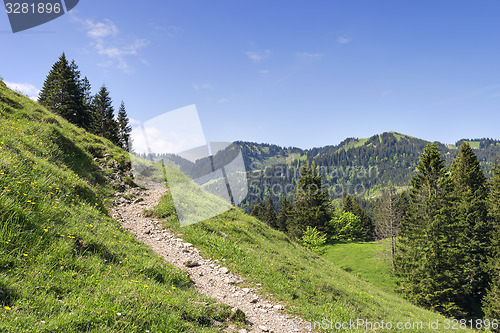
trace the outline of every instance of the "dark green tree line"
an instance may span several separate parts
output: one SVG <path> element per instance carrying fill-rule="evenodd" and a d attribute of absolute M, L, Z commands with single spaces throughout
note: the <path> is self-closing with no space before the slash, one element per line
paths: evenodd
<path fill-rule="evenodd" d="M 95 96 L 92 96 L 91 89 L 91 85 L 87 77 L 81 78 L 81 74 L 74 60 L 69 63 L 64 52 L 52 67 L 46 78 L 38 99 L 39 103 L 55 113 L 58 114 L 72 123 L 83 128 L 92 133 L 103 136 L 122 148 L 127 150 L 130 145 L 130 135 L 131 129 L 123 101 L 122 102 L 117 117 L 115 117 L 111 98 L 107 89 L 104 84 Z"/>
<path fill-rule="evenodd" d="M 292 204 L 285 195 L 280 204 L 280 207 L 278 212 L 276 221 L 277 227 L 277 229 L 281 231 L 286 232 L 288 231 L 288 222 L 292 213 L 293 209 L 293 205 Z"/>
<path fill-rule="evenodd" d="M 491 279 L 491 283 L 489 287 L 486 295 L 483 301 L 483 309 L 485 318 L 500 318 L 500 164 L 497 164 L 493 171 L 494 175 L 491 182 L 491 191 L 488 200 L 488 214 L 489 220 L 492 226 L 491 255 L 488 268 Z"/>
<path fill-rule="evenodd" d="M 293 210 L 287 224 L 287 228 L 290 235 L 294 238 L 301 238 L 308 225 L 309 226 L 321 232 L 326 232 L 326 224 L 329 219 L 329 197 L 328 193 L 323 186 L 323 181 L 317 170 L 315 165 L 304 164 L 300 171 L 300 177 L 297 184 L 297 188 L 294 196 L 293 205 Z"/>
<path fill-rule="evenodd" d="M 469 314 L 480 315 L 481 301 L 489 284 L 489 277 L 487 271 L 487 262 L 490 255 L 489 251 L 491 240 L 491 227 L 487 217 L 487 202 L 488 190 L 486 180 L 476 156 L 467 142 L 463 142 L 458 154 L 450 169 L 450 179 L 452 183 L 453 199 L 452 209 L 456 223 L 455 229 L 457 251 L 459 261 L 456 265 L 460 267 L 459 282 L 462 286 L 461 298 L 458 302 L 459 306 Z"/>
<path fill-rule="evenodd" d="M 88 128 L 90 116 L 87 109 L 83 106 L 84 96 L 80 79 L 80 73 L 74 61 L 69 63 L 64 52 L 53 66 L 46 78 L 38 99 L 39 103 L 54 112 L 76 125 L 86 128 Z"/>
<path fill-rule="evenodd" d="M 491 182 L 491 192 L 476 155 L 467 142 L 463 142 L 461 147 L 449 170 L 444 167 L 444 161 L 435 144 L 428 145 L 420 158 L 416 173 L 411 182 L 410 198 L 406 215 L 402 222 L 396 264 L 396 272 L 402 277 L 404 290 L 412 300 L 419 304 L 457 318 L 496 318 L 500 314 L 499 307 L 499 228 L 500 178 L 498 166 L 494 169 L 494 176 Z"/>
<path fill-rule="evenodd" d="M 458 304 L 461 297 L 459 280 L 460 276 L 459 268 L 456 264 L 458 259 L 456 230 L 452 212 L 451 200 L 452 186 L 443 160 L 436 144 L 429 144 L 425 149 L 419 160 L 416 173 L 411 180 L 410 200 L 406 216 L 402 223 L 396 263 L 397 272 L 402 279 L 404 290 L 409 298 L 418 304 L 435 310 L 447 315 L 457 317 L 463 317 L 464 313 Z"/>
<path fill-rule="evenodd" d="M 342 210 L 331 212 L 331 205 L 328 193 L 324 189 L 322 177 L 314 164 L 310 165 L 306 163 L 301 168 L 293 203 L 288 200 L 287 195 L 282 198 L 278 212 L 276 213 L 274 202 L 270 194 L 266 202 L 262 201 L 255 205 L 251 214 L 267 224 L 273 228 L 283 231 L 295 239 L 300 239 L 308 227 L 334 240 L 342 240 L 371 241 L 374 237 L 374 227 L 371 219 L 365 213 L 356 199 L 349 196 L 345 198 Z"/>
<path fill-rule="evenodd" d="M 375 236 L 375 228 L 372 220 L 365 212 L 356 198 L 348 194 L 344 199 L 342 207 L 342 211 L 346 212 L 350 212 L 359 217 L 360 221 L 360 227 L 361 231 L 359 235 L 358 240 L 366 241 L 370 241 L 374 240 Z"/>
<path fill-rule="evenodd" d="M 94 96 L 92 104 L 93 118 L 93 132 L 96 134 L 108 139 L 117 145 L 120 144 L 118 135 L 119 127 L 117 122 L 114 116 L 114 109 L 112 105 L 112 101 L 108 90 L 104 84 L 100 89 L 98 93 Z"/>

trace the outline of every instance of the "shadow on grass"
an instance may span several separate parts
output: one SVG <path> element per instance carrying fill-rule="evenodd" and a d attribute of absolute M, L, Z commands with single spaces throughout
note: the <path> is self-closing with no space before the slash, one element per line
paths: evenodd
<path fill-rule="evenodd" d="M 75 248 L 74 255 L 78 255 L 82 256 L 90 254 L 96 254 L 100 256 L 104 260 L 115 264 L 119 262 L 121 258 L 117 255 L 108 250 L 109 249 L 105 246 L 96 242 L 91 241 L 87 241 L 79 237 L 75 238 Z"/>
<path fill-rule="evenodd" d="M 9 98 L 4 96 L 0 96 L 0 103 L 4 103 L 8 105 L 10 107 L 19 110 L 23 108 L 23 106 L 19 103 Z"/>
<path fill-rule="evenodd" d="M 10 287 L 9 287 L 1 281 L 0 282 L 0 306 L 3 307 L 7 306 L 11 306 L 18 297 L 18 296 L 14 288 Z"/>
<path fill-rule="evenodd" d="M 62 153 L 58 157 L 65 165 L 82 178 L 83 178 L 94 184 L 105 182 L 106 178 L 102 174 L 90 155 L 88 154 L 82 149 L 77 146 L 70 140 L 66 137 L 58 130 L 56 128 L 53 132 L 54 136 L 54 143 L 58 146 Z"/>

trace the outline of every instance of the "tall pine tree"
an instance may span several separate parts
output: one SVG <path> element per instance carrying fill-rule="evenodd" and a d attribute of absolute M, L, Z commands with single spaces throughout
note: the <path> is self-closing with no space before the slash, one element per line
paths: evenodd
<path fill-rule="evenodd" d="M 118 125 L 118 134 L 119 144 L 124 150 L 129 151 L 131 142 L 130 135 L 132 129 L 129 123 L 129 119 L 128 119 L 124 103 L 122 100 L 119 110 L 117 119 Z"/>
<path fill-rule="evenodd" d="M 449 316 L 461 317 L 465 314 L 457 303 L 460 297 L 460 287 L 458 280 L 457 254 L 455 250 L 455 244 L 454 223 L 451 212 L 451 187 L 444 161 L 439 152 L 437 144 L 428 144 L 420 158 L 416 172 L 411 181 L 410 200 L 406 216 L 402 223 L 396 261 L 396 271 L 402 279 L 402 285 L 409 298 L 420 305 L 431 308 Z"/>
<path fill-rule="evenodd" d="M 469 144 L 464 141 L 456 158 L 453 162 L 450 171 L 450 176 L 453 186 L 453 211 L 457 225 L 455 232 L 460 261 L 455 263 L 461 267 L 460 283 L 462 287 L 460 306 L 471 316 L 480 315 L 481 300 L 484 296 L 489 283 L 489 277 L 487 273 L 487 265 L 491 236 L 491 229 L 488 221 L 486 203 L 488 192 L 486 180 L 477 158 Z"/>
<path fill-rule="evenodd" d="M 93 99 L 92 107 L 94 128 L 93 133 L 106 138 L 118 146 L 120 144 L 119 139 L 118 133 L 119 131 L 117 122 L 114 117 L 114 109 L 112 105 L 112 101 L 108 91 L 105 85 L 103 85 Z"/>
<path fill-rule="evenodd" d="M 93 97 L 91 93 L 91 85 L 86 76 L 80 81 L 80 88 L 82 95 L 83 103 L 82 101 L 83 109 L 85 114 L 86 120 L 83 127 L 90 132 L 94 128 L 93 117 L 92 103 Z"/>
<path fill-rule="evenodd" d="M 491 280 L 491 284 L 486 296 L 483 300 L 483 310 L 486 318 L 500 318 L 500 164 L 497 165 L 494 170 L 494 175 L 491 182 L 491 191 L 488 200 L 488 211 L 489 219 L 492 225 L 493 232 L 491 246 L 491 256 L 489 265 Z"/>
<path fill-rule="evenodd" d="M 273 200 L 272 201 L 272 196 L 269 196 L 264 210 L 263 217 L 263 222 L 264 222 L 272 228 L 275 229 L 277 228 L 276 220 L 277 218 Z"/>
<path fill-rule="evenodd" d="M 83 127 L 88 123 L 88 114 L 86 114 L 83 105 L 83 94 L 81 89 L 80 76 L 77 66 L 74 61 L 69 63 L 64 52 L 53 66 L 46 78 L 38 99 L 39 103 L 54 112 L 76 125 Z"/>
<path fill-rule="evenodd" d="M 283 232 L 287 232 L 288 228 L 287 226 L 289 222 L 290 216 L 292 212 L 293 208 L 292 204 L 288 199 L 286 195 L 285 195 L 282 200 L 280 206 L 277 216 L 276 225 L 277 223 L 277 229 L 283 231 Z"/>
<path fill-rule="evenodd" d="M 70 93 L 72 97 L 72 101 L 74 98 L 74 119 L 73 123 L 77 125 L 86 129 L 90 129 L 91 119 L 91 114 L 89 109 L 85 105 L 85 91 L 86 87 L 84 86 L 89 82 L 84 82 L 81 78 L 81 74 L 74 60 L 72 60 L 69 66 L 69 68 L 73 82 L 70 86 Z"/>
<path fill-rule="evenodd" d="M 325 232 L 327 223 L 329 219 L 328 207 L 329 205 L 329 194 L 323 187 L 323 181 L 314 164 L 310 166 L 306 162 L 300 170 L 300 177 L 298 181 L 297 188 L 294 198 L 294 207 L 288 228 L 289 234 L 296 239 L 301 238 L 307 226 L 314 227 L 321 232 Z"/>
<path fill-rule="evenodd" d="M 263 202 L 262 201 L 260 202 L 254 206 L 250 215 L 262 221 L 263 219 L 264 214 L 265 210 L 265 206 Z"/>

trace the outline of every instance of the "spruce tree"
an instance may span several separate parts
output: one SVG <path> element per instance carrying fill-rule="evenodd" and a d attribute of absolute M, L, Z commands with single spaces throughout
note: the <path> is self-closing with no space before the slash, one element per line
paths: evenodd
<path fill-rule="evenodd" d="M 64 52 L 54 65 L 47 76 L 42 89 L 40 92 L 38 100 L 40 104 L 71 122 L 79 126 L 85 126 L 87 118 L 84 113 L 82 93 L 80 83 L 80 73 L 73 60 L 70 65 Z"/>
<path fill-rule="evenodd" d="M 328 207 L 329 205 L 329 197 L 328 193 L 323 187 L 323 181 L 321 176 L 313 163 L 310 167 L 306 162 L 300 170 L 300 177 L 297 184 L 297 189 L 294 198 L 294 207 L 290 222 L 288 229 L 291 236 L 297 239 L 301 237 L 307 226 L 314 227 L 321 232 L 325 232 L 327 223 L 329 219 Z"/>
<path fill-rule="evenodd" d="M 108 91 L 105 85 L 103 85 L 95 96 L 93 100 L 92 109 L 93 113 L 94 125 L 94 133 L 103 137 L 109 140 L 115 144 L 119 146 L 118 124 L 114 117 L 114 109 L 112 105 L 112 101 Z"/>
<path fill-rule="evenodd" d="M 488 215 L 492 226 L 491 257 L 489 263 L 489 271 L 491 278 L 491 284 L 486 296 L 483 300 L 483 309 L 485 318 L 500 318 L 500 164 L 497 164 L 494 170 L 494 175 L 490 183 L 491 191 L 488 200 Z"/>
<path fill-rule="evenodd" d="M 91 85 L 87 77 L 84 77 L 81 82 L 81 90 L 83 94 L 83 104 L 88 107 L 92 104 L 92 101 L 93 97 L 91 93 Z"/>
<path fill-rule="evenodd" d="M 63 96 L 62 93 L 65 82 L 68 78 L 62 78 L 64 70 L 69 67 L 69 65 L 65 55 L 64 52 L 59 58 L 57 62 L 53 64 L 52 68 L 46 78 L 43 86 L 39 94 L 38 101 L 40 104 L 53 111 L 65 117 L 66 117 L 66 112 L 61 112 L 67 110 L 57 110 L 57 107 L 63 103 L 65 96 Z"/>
<path fill-rule="evenodd" d="M 367 241 L 373 241 L 375 236 L 375 227 L 372 220 L 364 211 L 359 203 L 355 198 L 348 194 L 345 198 L 342 207 L 342 212 L 350 212 L 359 217 L 361 221 L 361 225 L 362 231 L 361 230 L 360 240 Z"/>
<path fill-rule="evenodd" d="M 489 283 L 489 277 L 487 273 L 487 264 L 491 239 L 491 229 L 488 221 L 486 201 L 488 193 L 487 183 L 477 158 L 469 144 L 464 140 L 456 158 L 451 165 L 450 176 L 453 187 L 453 211 L 456 222 L 457 249 L 460 260 L 457 265 L 461 267 L 460 281 L 462 288 L 460 306 L 470 315 L 479 315 L 481 300 L 484 296 Z"/>
<path fill-rule="evenodd" d="M 255 205 L 251 212 L 251 216 L 252 216 L 262 221 L 263 219 L 265 208 L 265 206 L 263 202 L 262 201 Z"/>
<path fill-rule="evenodd" d="M 348 194 L 347 194 L 343 201 L 341 210 L 345 212 L 353 212 L 355 209 L 353 198 Z"/>
<path fill-rule="evenodd" d="M 82 103 L 84 112 L 86 116 L 86 121 L 83 127 L 87 130 L 92 132 L 93 128 L 95 127 L 94 120 L 93 116 L 94 116 L 92 108 L 92 103 L 93 97 L 91 93 L 91 85 L 86 76 L 80 81 L 80 89 L 82 93 L 82 97 L 83 101 Z"/>
<path fill-rule="evenodd" d="M 269 226 L 274 229 L 276 229 L 277 228 L 276 219 L 277 218 L 273 200 L 271 196 L 269 196 L 266 204 L 263 216 L 263 222 L 264 222 Z"/>
<path fill-rule="evenodd" d="M 288 197 L 284 196 L 281 202 L 279 211 L 278 211 L 276 223 L 277 225 L 277 229 L 283 231 L 283 232 L 287 232 L 287 226 L 289 222 L 289 219 L 293 209 L 293 207 L 291 203 L 287 198 Z"/>
<path fill-rule="evenodd" d="M 70 74 L 72 83 L 69 87 L 72 98 L 73 105 L 74 111 L 73 117 L 74 117 L 73 123 L 81 127 L 86 129 L 90 126 L 91 120 L 91 116 L 90 111 L 85 106 L 85 93 L 84 89 L 87 89 L 84 85 L 88 83 L 88 79 L 85 84 L 81 78 L 81 74 L 74 60 L 72 60 L 69 66 Z"/>
<path fill-rule="evenodd" d="M 460 297 L 460 286 L 458 281 L 459 269 L 456 265 L 458 258 L 458 254 L 455 250 L 456 235 L 451 210 L 451 185 L 444 165 L 445 161 L 439 153 L 437 143 L 427 145 L 419 160 L 416 172 L 411 181 L 410 200 L 406 215 L 402 223 L 396 259 L 396 272 L 402 279 L 402 285 L 408 297 L 418 304 L 457 318 L 463 317 L 464 313 L 457 303 Z"/>
<path fill-rule="evenodd" d="M 130 145 L 130 134 L 132 130 L 131 126 L 129 124 L 129 120 L 126 111 L 125 106 L 122 100 L 119 110 L 117 119 L 118 125 L 118 134 L 119 144 L 124 150 L 129 151 Z"/>

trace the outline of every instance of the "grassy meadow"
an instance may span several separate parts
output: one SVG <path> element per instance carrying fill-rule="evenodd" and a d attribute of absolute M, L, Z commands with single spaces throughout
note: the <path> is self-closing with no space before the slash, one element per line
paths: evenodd
<path fill-rule="evenodd" d="M 343 242 L 325 245 L 323 257 L 327 260 L 343 270 L 355 276 L 372 284 L 389 293 L 396 293 L 398 287 L 396 282 L 397 278 L 392 274 L 392 270 L 388 248 L 389 245 L 387 241 L 379 241 L 375 242 Z"/>

